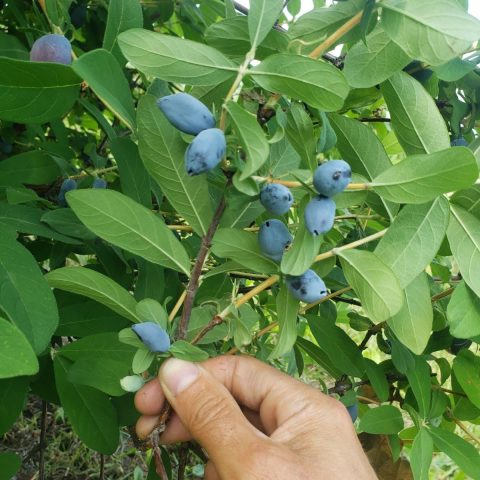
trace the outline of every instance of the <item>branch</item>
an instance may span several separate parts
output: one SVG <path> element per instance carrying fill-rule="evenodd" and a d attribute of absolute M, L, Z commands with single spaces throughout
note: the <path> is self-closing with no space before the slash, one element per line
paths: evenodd
<path fill-rule="evenodd" d="M 383 122 L 387 123 L 392 121 L 391 120 L 390 118 L 378 117 L 363 117 L 357 119 L 361 122 L 371 122 L 369 123 L 378 122 Z"/>
<path fill-rule="evenodd" d="M 105 461 L 105 456 L 104 454 L 100 454 L 100 467 L 99 480 L 104 480 Z"/>
<path fill-rule="evenodd" d="M 177 334 L 177 339 L 184 339 L 187 337 L 188 325 L 196 294 L 199 284 L 199 279 L 210 248 L 212 239 L 217 229 L 226 206 L 225 196 L 223 196 L 214 215 L 211 223 L 205 236 L 203 237 L 201 245 L 192 273 L 189 283 L 186 290 L 184 305 L 182 313 L 182 317 L 179 323 Z"/>
<path fill-rule="evenodd" d="M 431 302 L 433 303 L 442 299 L 450 295 L 454 292 L 455 288 L 456 287 L 452 287 L 442 292 L 431 297 Z"/>
<path fill-rule="evenodd" d="M 48 405 L 47 401 L 43 400 L 42 401 L 41 428 L 40 438 L 39 445 L 40 452 L 39 467 L 39 480 L 45 480 L 45 459 L 46 435 L 47 421 Z"/>
<path fill-rule="evenodd" d="M 464 424 L 460 420 L 455 417 L 450 409 L 447 409 L 447 415 L 464 433 L 478 445 L 480 445 L 480 439 L 466 428 Z"/>

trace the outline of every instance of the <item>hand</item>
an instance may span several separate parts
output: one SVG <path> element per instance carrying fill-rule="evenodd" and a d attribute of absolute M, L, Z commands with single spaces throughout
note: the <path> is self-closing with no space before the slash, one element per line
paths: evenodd
<path fill-rule="evenodd" d="M 196 439 L 206 450 L 210 459 L 205 470 L 205 478 L 209 480 L 302 479 L 344 479 L 368 480 L 377 478 L 362 450 L 346 408 L 339 402 L 253 358 L 238 356 L 221 356 L 196 364 L 171 358 L 161 366 L 158 378 L 150 382 L 137 392 L 135 399 L 136 407 L 142 414 L 136 425 L 138 437 L 143 438 L 149 435 L 158 422 L 160 412 L 166 398 L 175 411 L 160 439 L 164 445 Z"/>

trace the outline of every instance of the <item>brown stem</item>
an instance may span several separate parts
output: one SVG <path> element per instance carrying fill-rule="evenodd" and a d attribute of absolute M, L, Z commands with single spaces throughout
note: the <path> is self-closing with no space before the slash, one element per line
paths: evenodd
<path fill-rule="evenodd" d="M 160 448 L 157 443 L 153 447 L 154 456 L 155 468 L 156 473 L 161 480 L 168 480 L 168 476 L 165 469 L 162 458 L 161 457 L 161 452 Z"/>
<path fill-rule="evenodd" d="M 104 454 L 100 454 L 100 467 L 99 480 L 104 480 L 105 461 L 105 456 Z"/>
<path fill-rule="evenodd" d="M 433 303 L 446 297 L 450 295 L 454 292 L 455 288 L 456 287 L 452 287 L 442 292 L 431 297 L 431 302 Z"/>
<path fill-rule="evenodd" d="M 391 119 L 389 118 L 377 117 L 363 117 L 357 119 L 361 122 L 370 122 L 368 123 L 382 122 L 386 123 L 391 122 Z"/>
<path fill-rule="evenodd" d="M 385 322 L 380 322 L 382 323 L 373 326 L 368 330 L 364 338 L 358 348 L 361 350 L 365 349 L 367 344 L 371 337 L 378 333 L 385 326 Z"/>
<path fill-rule="evenodd" d="M 182 446 L 179 450 L 179 460 L 177 478 L 179 480 L 184 480 L 185 476 L 185 471 L 187 463 L 187 459 L 188 449 L 183 447 Z"/>
<path fill-rule="evenodd" d="M 48 408 L 48 404 L 46 400 L 42 400 L 41 426 L 39 446 L 40 451 L 39 466 L 39 480 L 45 480 L 45 458 L 46 438 L 47 418 Z"/>
<path fill-rule="evenodd" d="M 432 388 L 438 390 L 457 396 L 463 397 L 464 398 L 468 398 L 466 394 L 459 392 L 454 391 L 437 385 L 432 385 Z"/>
<path fill-rule="evenodd" d="M 191 344 L 195 344 L 199 342 L 207 333 L 217 326 L 223 323 L 224 319 L 223 318 L 219 316 L 215 316 L 196 336 L 192 339 Z"/>
<path fill-rule="evenodd" d="M 361 401 L 365 403 L 369 403 L 378 405 L 382 405 L 380 404 L 382 403 L 376 400 L 372 399 L 362 396 L 357 395 L 356 398 Z"/>
<path fill-rule="evenodd" d="M 460 420 L 455 417 L 450 409 L 447 409 L 447 415 L 464 433 L 477 444 L 480 445 L 480 439 L 466 428 L 466 426 Z"/>
<path fill-rule="evenodd" d="M 214 215 L 211 223 L 205 236 L 203 237 L 201 245 L 192 273 L 189 283 L 186 290 L 186 293 L 182 315 L 177 332 L 177 339 L 184 339 L 187 337 L 188 325 L 196 294 L 199 284 L 199 279 L 210 248 L 212 239 L 217 229 L 226 206 L 225 196 L 223 196 Z"/>

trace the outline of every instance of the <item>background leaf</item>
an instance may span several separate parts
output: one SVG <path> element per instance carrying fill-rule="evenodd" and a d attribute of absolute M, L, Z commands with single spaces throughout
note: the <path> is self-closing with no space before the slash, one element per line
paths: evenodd
<path fill-rule="evenodd" d="M 250 6 L 248 17 L 248 27 L 251 43 L 253 49 L 260 45 L 271 29 L 281 14 L 284 4 L 284 0 L 255 0 Z"/>
<path fill-rule="evenodd" d="M 377 407 L 369 408 L 361 418 L 359 426 L 360 430 L 368 433 L 377 434 L 397 434 L 404 426 L 403 419 L 399 409 L 391 405 L 382 405 Z"/>
<path fill-rule="evenodd" d="M 433 453 L 433 441 L 425 428 L 420 428 L 413 442 L 410 457 L 410 462 L 415 480 L 429 480 L 429 469 L 431 464 Z"/>

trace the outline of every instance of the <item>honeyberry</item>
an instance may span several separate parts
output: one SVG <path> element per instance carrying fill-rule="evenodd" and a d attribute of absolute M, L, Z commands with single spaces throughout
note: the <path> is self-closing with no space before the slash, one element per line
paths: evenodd
<path fill-rule="evenodd" d="M 264 255 L 272 259 L 277 262 L 281 261 L 284 251 L 291 245 L 293 238 L 284 223 L 276 219 L 271 219 L 264 222 L 261 226 L 259 231 L 258 238 L 260 249 Z"/>
<path fill-rule="evenodd" d="M 303 274 L 299 276 L 286 276 L 286 282 L 287 286 L 293 297 L 306 303 L 313 303 L 321 299 L 327 295 L 327 289 L 325 284 L 323 281 L 313 270 L 309 269 Z"/>
<path fill-rule="evenodd" d="M 308 231 L 315 236 L 326 233 L 333 227 L 335 215 L 336 205 L 334 201 L 330 198 L 319 195 L 313 198 L 307 205 L 304 212 L 305 224 Z"/>
<path fill-rule="evenodd" d="M 97 189 L 104 189 L 107 187 L 107 183 L 104 179 L 96 177 L 93 182 L 92 187 L 92 188 Z"/>
<path fill-rule="evenodd" d="M 157 105 L 173 126 L 185 133 L 193 135 L 197 135 L 204 130 L 210 129 L 215 127 L 215 119 L 211 112 L 204 104 L 194 97 L 185 93 L 178 93 L 163 97 L 157 100 Z"/>
<path fill-rule="evenodd" d="M 185 164 L 188 175 L 193 176 L 206 172 L 214 168 L 221 161 L 225 154 L 226 150 L 226 142 L 224 132 L 216 128 L 212 128 L 203 131 L 198 134 L 186 150 L 185 157 Z"/>
<path fill-rule="evenodd" d="M 459 137 L 451 140 L 451 145 L 452 147 L 459 146 L 468 146 L 469 144 L 467 140 L 463 137 Z"/>
<path fill-rule="evenodd" d="M 260 201 L 267 210 L 277 215 L 281 215 L 287 212 L 292 206 L 294 199 L 292 194 L 286 186 L 276 183 L 272 183 L 264 186 L 260 193 Z"/>
<path fill-rule="evenodd" d="M 72 51 L 70 42 L 62 35 L 56 34 L 49 34 L 41 37 L 35 41 L 30 52 L 30 60 L 38 62 L 50 62 L 70 65 L 72 60 Z"/>
<path fill-rule="evenodd" d="M 358 402 L 353 403 L 355 404 L 346 407 L 349 414 L 352 420 L 352 422 L 355 422 L 358 417 Z"/>
<path fill-rule="evenodd" d="M 151 322 L 136 323 L 131 327 L 143 343 L 147 346 L 149 350 L 155 353 L 162 353 L 167 351 L 170 346 L 170 339 L 166 331 L 161 328 L 157 323 Z"/>
<path fill-rule="evenodd" d="M 342 160 L 331 160 L 319 166 L 314 173 L 313 183 L 315 188 L 319 194 L 328 197 L 341 193 L 347 187 L 351 180 L 352 172 L 349 164 Z"/>
<path fill-rule="evenodd" d="M 66 202 L 65 196 L 68 191 L 75 190 L 77 187 L 77 182 L 73 179 L 67 178 L 69 179 L 65 179 L 61 185 L 57 199 L 59 205 L 63 207 L 67 207 L 68 206 Z"/>

